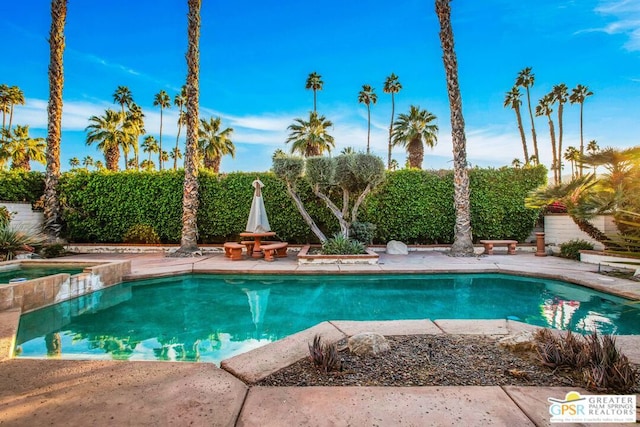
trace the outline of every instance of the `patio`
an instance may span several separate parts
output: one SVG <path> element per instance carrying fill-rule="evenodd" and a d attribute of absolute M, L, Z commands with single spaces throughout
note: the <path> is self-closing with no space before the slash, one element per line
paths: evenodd
<path fill-rule="evenodd" d="M 432 425 L 454 424 L 477 425 L 549 425 L 548 397 L 562 398 L 570 389 L 564 388 L 532 387 L 336 387 L 280 388 L 247 386 L 240 378 L 251 380 L 262 377 L 306 355 L 308 343 L 316 333 L 333 337 L 341 337 L 365 330 L 374 330 L 383 334 L 458 333 L 505 335 L 530 326 L 505 320 L 471 321 L 454 320 L 369 322 L 325 322 L 305 331 L 223 362 L 223 370 L 211 364 L 185 363 L 6 359 L 7 340 L 14 336 L 20 313 L 15 311 L 0 312 L 0 356 L 5 358 L 0 364 L 0 423 L 7 425 L 217 425 L 223 426 L 338 425 Z M 231 262 L 221 253 L 195 258 L 166 258 L 159 254 L 96 254 L 71 256 L 69 260 L 131 260 L 131 279 L 197 272 L 316 274 L 320 273 L 352 273 L 371 274 L 402 272 L 499 272 L 534 275 L 570 281 L 640 300 L 640 283 L 604 276 L 596 273 L 598 267 L 554 257 L 535 257 L 533 252 L 518 252 L 516 256 L 497 255 L 472 258 L 453 258 L 436 251 L 418 251 L 405 256 L 381 254 L 378 265 L 298 265 L 294 255 L 269 263 L 259 259 L 246 259 L 240 262 Z M 635 363 L 640 363 L 640 336 L 618 341 L 622 350 Z"/>

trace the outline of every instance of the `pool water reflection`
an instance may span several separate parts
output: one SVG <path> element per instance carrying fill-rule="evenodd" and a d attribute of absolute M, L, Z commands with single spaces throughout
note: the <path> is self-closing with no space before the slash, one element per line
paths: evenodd
<path fill-rule="evenodd" d="M 620 298 L 562 282 L 495 274 L 315 276 L 271 275 L 189 275 L 127 283 L 36 311 L 22 316 L 17 339 L 17 357 L 53 357 L 86 359 L 166 360 L 219 362 L 225 359 L 290 335 L 327 320 L 470 319 L 512 319 L 536 325 L 587 333 L 640 334 L 640 305 Z"/>

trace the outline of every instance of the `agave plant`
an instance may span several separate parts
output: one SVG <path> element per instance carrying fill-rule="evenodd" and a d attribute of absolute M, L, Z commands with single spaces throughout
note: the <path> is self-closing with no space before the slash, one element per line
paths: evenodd
<path fill-rule="evenodd" d="M 15 228 L 8 226 L 0 227 L 0 260 L 12 260 L 18 252 L 25 251 L 32 251 L 34 246 L 40 246 L 45 242 L 45 238 L 42 234 L 19 228 Z"/>

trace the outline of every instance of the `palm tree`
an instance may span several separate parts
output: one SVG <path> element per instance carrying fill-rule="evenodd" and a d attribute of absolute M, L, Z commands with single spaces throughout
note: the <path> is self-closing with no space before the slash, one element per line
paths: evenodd
<path fill-rule="evenodd" d="M 358 103 L 363 103 L 367 106 L 368 118 L 368 125 L 367 148 L 366 153 L 369 154 L 370 152 L 370 125 L 371 121 L 370 118 L 370 105 L 373 104 L 375 105 L 377 102 L 377 96 L 374 92 L 374 88 L 369 85 L 362 85 L 362 89 L 359 93 L 358 98 Z"/>
<path fill-rule="evenodd" d="M 391 118 L 389 130 L 388 153 L 388 161 L 387 165 L 389 170 L 391 170 L 392 152 L 392 146 L 393 148 L 392 139 L 394 118 L 395 106 L 395 100 L 394 95 L 399 92 L 402 88 L 402 86 L 398 79 L 398 76 L 393 73 L 386 78 L 383 89 L 383 93 L 390 93 L 392 100 L 392 105 Z"/>
<path fill-rule="evenodd" d="M 171 255 L 175 256 L 190 256 L 200 253 L 197 244 L 198 181 L 197 156 L 197 151 L 199 120 L 198 104 L 199 94 L 199 45 L 201 17 L 200 19 L 201 0 L 187 0 L 188 6 L 188 47 L 186 56 L 187 70 L 186 92 L 187 96 L 186 108 L 187 114 L 186 128 L 187 134 L 184 168 L 183 205 L 181 243 L 180 248 Z"/>
<path fill-rule="evenodd" d="M 148 159 L 146 159 L 142 161 L 141 166 L 143 170 L 148 171 L 152 171 L 155 169 L 155 165 L 153 161 Z"/>
<path fill-rule="evenodd" d="M 528 149 L 524 130 L 521 116 L 520 107 L 522 103 L 520 98 L 521 94 L 517 86 L 513 86 L 511 90 L 505 94 L 504 107 L 509 107 L 514 110 L 516 115 L 518 128 L 520 133 L 523 148 L 524 156 L 524 160 L 525 164 L 529 164 L 529 160 Z"/>
<path fill-rule="evenodd" d="M 121 110 L 123 117 L 125 114 L 125 105 L 128 109 L 133 102 L 132 91 L 126 86 L 118 86 L 113 95 L 114 103 L 121 104 Z"/>
<path fill-rule="evenodd" d="M 453 150 L 454 172 L 454 202 L 456 214 L 455 218 L 454 241 L 450 253 L 454 256 L 474 256 L 474 251 L 472 239 L 469 191 L 469 180 L 467 168 L 466 149 L 466 142 L 460 90 L 458 82 L 457 59 L 454 49 L 454 38 L 451 24 L 449 0 L 436 0 L 435 5 L 441 28 L 440 34 L 450 107 Z"/>
<path fill-rule="evenodd" d="M 101 171 L 106 168 L 105 167 L 103 162 L 99 160 L 98 160 L 94 162 L 93 165 L 96 171 Z"/>
<path fill-rule="evenodd" d="M 15 105 L 25 105 L 25 100 L 23 91 L 17 86 L 12 86 L 8 88 L 9 104 L 9 122 L 8 129 L 11 130 L 12 126 L 12 122 L 14 110 Z"/>
<path fill-rule="evenodd" d="M 397 160 L 396 159 L 392 159 L 390 163 L 390 167 L 389 170 L 393 170 L 394 171 L 398 169 L 399 168 L 399 164 Z"/>
<path fill-rule="evenodd" d="M 291 131 L 285 143 L 292 142 L 291 153 L 298 153 L 305 157 L 309 157 L 322 155 L 325 151 L 330 152 L 334 145 L 334 138 L 328 132 L 328 128 L 333 126 L 333 123 L 324 116 L 320 116 L 315 112 L 310 112 L 309 121 L 297 118 L 287 129 Z"/>
<path fill-rule="evenodd" d="M 89 167 L 94 165 L 94 159 L 90 156 L 85 156 L 82 161 L 82 164 L 87 171 Z"/>
<path fill-rule="evenodd" d="M 104 116 L 93 116 L 89 119 L 90 125 L 85 129 L 88 133 L 86 142 L 88 146 L 97 141 L 97 146 L 104 154 L 107 169 L 113 171 L 117 171 L 120 154 L 119 149 L 122 143 L 131 140 L 132 134 L 126 132 L 122 125 L 121 114 L 115 110 L 107 109 Z"/>
<path fill-rule="evenodd" d="M 558 148 L 557 152 L 558 164 L 558 175 L 559 183 L 563 182 L 562 181 L 562 171 L 563 167 L 562 162 L 562 154 L 563 132 L 563 105 L 567 102 L 568 96 L 568 90 L 567 86 L 563 83 L 553 86 L 551 94 L 553 102 L 558 102 Z"/>
<path fill-rule="evenodd" d="M 570 103 L 573 104 L 577 103 L 580 104 L 580 146 L 579 151 L 581 156 L 584 155 L 583 132 L 583 108 L 584 102 L 586 98 L 593 95 L 593 92 L 589 90 L 587 86 L 579 84 L 574 88 L 573 87 L 572 92 L 569 98 Z M 583 173 L 583 169 L 581 164 L 579 171 L 581 177 Z"/>
<path fill-rule="evenodd" d="M 321 77 L 318 73 L 314 71 L 314 72 L 309 74 L 308 79 L 307 77 L 305 88 L 313 90 L 314 98 L 314 112 L 316 112 L 317 91 L 322 90 L 324 82 L 322 81 Z"/>
<path fill-rule="evenodd" d="M 153 103 L 154 106 L 159 106 L 161 114 L 160 117 L 160 123 L 159 144 L 160 152 L 162 152 L 162 140 L 163 118 L 163 109 L 171 107 L 171 100 L 168 94 L 162 89 L 157 95 L 156 93 Z M 159 165 L 159 170 L 163 170 L 163 164 L 161 159 Z"/>
<path fill-rule="evenodd" d="M 131 103 L 129 110 L 126 114 L 124 126 L 128 132 L 132 134 L 132 144 L 134 152 L 134 158 L 135 168 L 138 169 L 139 163 L 139 138 L 146 133 L 144 126 L 144 119 L 145 115 L 142 111 L 141 107 L 134 103 Z"/>
<path fill-rule="evenodd" d="M 554 184 L 558 186 L 559 182 L 558 176 L 560 172 L 559 167 L 558 153 L 556 149 L 555 127 L 551 117 L 553 100 L 552 94 L 547 94 L 540 99 L 539 103 L 536 107 L 536 116 L 540 116 L 544 115 L 547 116 L 550 133 L 552 153 L 552 162 L 551 169 L 553 170 L 554 178 Z"/>
<path fill-rule="evenodd" d="M 174 95 L 174 105 L 178 107 L 179 109 L 177 124 L 178 130 L 177 128 L 177 133 L 175 149 L 179 149 L 179 144 L 181 129 L 182 126 L 185 125 L 186 117 L 184 111 L 184 106 L 186 102 L 186 87 L 187 86 L 183 85 L 179 94 Z M 176 168 L 176 164 L 174 160 L 174 171 Z"/>
<path fill-rule="evenodd" d="M 573 179 L 578 177 L 577 168 L 577 164 L 580 159 L 580 155 L 578 150 L 574 146 L 569 146 L 565 151 L 564 155 L 564 159 L 570 162 L 571 166 L 571 178 Z"/>
<path fill-rule="evenodd" d="M 598 145 L 596 140 L 592 140 L 588 142 L 586 150 L 590 155 L 594 155 L 595 154 L 599 151 L 600 147 Z M 597 166 L 594 163 L 593 168 L 593 173 L 595 176 Z M 580 167 L 582 170 L 582 161 Z"/>
<path fill-rule="evenodd" d="M 151 162 L 151 157 L 152 153 L 159 153 L 159 146 L 154 136 L 150 135 L 145 137 L 143 141 L 142 146 L 144 152 L 149 154 L 148 162 Z"/>
<path fill-rule="evenodd" d="M 125 110 L 125 105 L 128 109 L 133 102 L 133 98 L 130 89 L 126 86 L 118 86 L 113 95 L 114 103 L 120 104 L 121 108 L 121 118 L 123 126 L 127 118 Z M 122 146 L 123 151 L 125 163 L 125 169 L 129 169 L 129 165 L 128 158 L 129 148 L 126 144 Z"/>
<path fill-rule="evenodd" d="M 80 162 L 78 158 L 77 157 L 73 157 L 69 160 L 69 164 L 72 170 L 77 168 L 80 166 Z"/>
<path fill-rule="evenodd" d="M 62 94 L 64 81 L 63 64 L 63 56 L 65 45 L 64 31 L 67 12 L 67 0 L 51 0 L 51 15 L 52 19 L 49 37 L 50 53 L 50 61 L 48 71 L 49 88 L 48 115 L 48 127 L 46 145 L 46 166 L 44 200 L 44 229 L 49 241 L 57 241 L 61 229 L 60 206 L 58 194 L 58 186 L 60 175 L 60 154 L 61 126 L 63 106 Z"/>
<path fill-rule="evenodd" d="M 183 157 L 181 151 L 179 147 L 174 147 L 170 153 L 169 154 L 170 158 L 174 159 L 173 170 L 177 170 L 177 161 Z"/>
<path fill-rule="evenodd" d="M 342 155 L 344 155 L 355 154 L 356 152 L 353 147 L 349 146 L 344 148 L 343 148 L 340 153 Z"/>
<path fill-rule="evenodd" d="M 512 167 L 516 168 L 517 169 L 522 167 L 522 163 L 519 158 L 514 158 L 512 161 Z"/>
<path fill-rule="evenodd" d="M 228 154 L 235 157 L 235 147 L 230 137 L 233 132 L 233 128 L 227 128 L 221 131 L 221 117 L 217 118 L 210 118 L 208 121 L 204 119 L 200 120 L 201 124 L 199 132 L 198 148 L 202 158 L 204 167 L 211 170 L 215 173 L 219 173 L 220 165 L 222 156 Z"/>
<path fill-rule="evenodd" d="M 534 84 L 535 80 L 535 76 L 532 72 L 532 67 L 527 67 L 520 71 L 516 79 L 515 85 L 523 87 L 526 89 L 527 95 L 528 106 L 531 123 L 531 127 L 535 161 L 534 165 L 539 164 L 539 156 L 537 140 L 535 129 L 534 119 L 530 96 L 530 89 Z"/>
<path fill-rule="evenodd" d="M 10 90 L 8 85 L 4 84 L 0 84 L 0 110 L 3 116 L 2 126 L 2 130 L 5 130 L 6 124 L 6 115 L 10 110 Z"/>
<path fill-rule="evenodd" d="M 29 135 L 29 125 L 23 126 L 17 125 L 11 134 L 12 136 L 8 149 L 12 162 L 11 169 L 17 169 L 27 171 L 31 171 L 30 162 L 31 160 L 46 164 L 46 146 L 44 138 L 31 138 Z"/>
<path fill-rule="evenodd" d="M 394 124 L 393 141 L 394 146 L 402 145 L 407 150 L 408 154 L 409 167 L 421 169 L 424 156 L 424 144 L 433 148 L 437 142 L 437 138 L 438 126 L 432 122 L 436 121 L 436 116 L 426 110 L 421 110 L 419 106 L 411 105 L 409 114 L 400 114 Z"/>

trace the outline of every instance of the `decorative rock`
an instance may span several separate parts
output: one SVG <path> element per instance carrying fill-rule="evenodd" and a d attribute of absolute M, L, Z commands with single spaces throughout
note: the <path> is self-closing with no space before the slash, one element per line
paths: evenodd
<path fill-rule="evenodd" d="M 408 250 L 407 245 L 402 242 L 393 240 L 387 243 L 386 252 L 387 254 L 392 255 L 408 255 Z"/>
<path fill-rule="evenodd" d="M 535 336 L 536 331 L 523 331 L 516 334 L 507 336 L 503 338 L 498 341 L 497 345 L 504 347 L 512 351 L 518 352 L 519 351 L 527 351 L 536 349 Z"/>
<path fill-rule="evenodd" d="M 351 353 L 353 353 L 359 356 L 370 355 L 376 355 L 390 350 L 389 344 L 385 337 L 379 334 L 371 332 L 365 332 L 352 336 L 348 341 L 348 347 Z"/>

